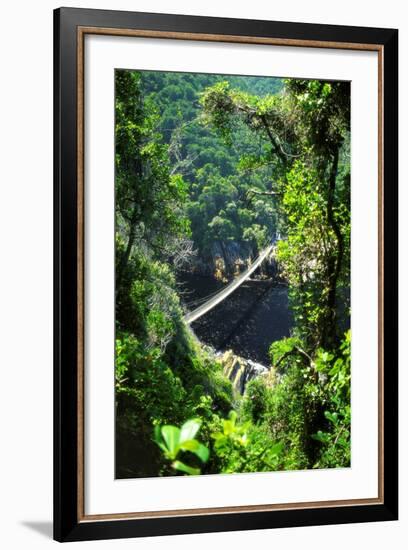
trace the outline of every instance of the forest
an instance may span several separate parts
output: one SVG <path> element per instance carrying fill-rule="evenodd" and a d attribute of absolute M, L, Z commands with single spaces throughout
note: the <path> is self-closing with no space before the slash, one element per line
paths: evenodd
<path fill-rule="evenodd" d="M 115 70 L 115 193 L 116 223 L 115 246 L 115 301 L 116 345 L 115 354 L 116 478 L 125 478 L 350 467 L 351 458 L 350 283 L 350 86 L 349 82 L 145 71 Z M 187 323 L 187 313 L 239 277 L 268 246 L 272 251 L 251 278 L 200 321 Z M 251 337 L 237 333 L 239 327 L 252 327 Z M 257 325 L 251 316 L 262 306 L 262 317 Z M 215 338 L 227 332 L 232 338 Z"/>

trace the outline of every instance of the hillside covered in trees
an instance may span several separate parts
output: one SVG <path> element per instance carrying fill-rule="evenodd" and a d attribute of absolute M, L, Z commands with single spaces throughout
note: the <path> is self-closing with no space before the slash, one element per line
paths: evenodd
<path fill-rule="evenodd" d="M 350 335 L 349 326 L 350 244 L 350 83 L 215 75 L 117 70 L 115 74 L 116 252 L 116 476 L 120 478 L 338 467 L 350 466 Z M 279 267 L 279 275 L 267 265 L 261 278 L 271 285 L 279 283 L 287 289 L 293 322 L 286 337 L 270 340 L 267 367 L 239 392 L 218 352 L 199 340 L 184 317 L 190 306 L 182 283 L 184 275 L 205 277 L 222 286 L 233 280 L 270 242 L 274 242 L 274 261 Z M 234 319 L 224 318 L 219 324 L 229 325 Z M 275 322 L 271 315 L 262 321 L 266 324 Z"/>

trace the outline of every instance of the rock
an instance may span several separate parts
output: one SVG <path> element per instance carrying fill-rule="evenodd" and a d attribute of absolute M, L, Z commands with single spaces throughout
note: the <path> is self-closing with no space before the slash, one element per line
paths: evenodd
<path fill-rule="evenodd" d="M 267 367 L 254 361 L 235 355 L 231 349 L 221 354 L 219 354 L 218 359 L 222 364 L 225 376 L 232 382 L 235 391 L 242 395 L 245 391 L 247 383 L 258 376 L 263 376 L 267 375 L 269 371 Z"/>

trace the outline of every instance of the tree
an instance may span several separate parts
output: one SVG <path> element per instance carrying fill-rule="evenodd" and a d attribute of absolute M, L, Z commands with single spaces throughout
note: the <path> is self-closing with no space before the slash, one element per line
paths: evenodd
<path fill-rule="evenodd" d="M 297 314 L 298 328 L 308 340 L 311 347 L 335 347 L 339 341 L 337 313 L 337 297 L 342 272 L 346 273 L 348 261 L 345 246 L 348 241 L 349 225 L 348 216 L 347 173 L 338 174 L 343 144 L 350 130 L 349 83 L 332 83 L 291 79 L 285 82 L 285 94 L 259 97 L 232 88 L 228 82 L 220 82 L 209 88 L 203 93 L 200 100 L 207 123 L 215 127 L 225 141 L 232 143 L 238 128 L 243 124 L 263 140 L 266 146 L 258 156 L 246 157 L 243 161 L 243 168 L 255 170 L 271 166 L 272 176 L 266 189 L 253 188 L 247 189 L 246 196 L 249 202 L 260 196 L 267 197 L 274 202 L 284 220 L 287 241 L 279 247 L 280 257 L 291 285 L 292 300 Z"/>
<path fill-rule="evenodd" d="M 342 147 L 350 132 L 350 85 L 346 82 L 334 82 L 312 81 L 291 79 L 285 82 L 292 98 L 293 112 L 299 117 L 298 132 L 304 142 L 304 146 L 313 156 L 313 163 L 319 179 L 325 182 L 324 192 L 326 212 L 326 221 L 329 228 L 327 232 L 330 249 L 326 257 L 326 273 L 328 284 L 326 300 L 326 317 L 323 322 L 322 346 L 332 346 L 338 342 L 336 318 L 337 312 L 337 290 L 342 269 L 348 271 L 344 261 L 345 251 L 345 241 L 350 230 L 348 215 L 349 211 L 349 196 L 344 191 L 344 187 L 349 188 L 349 172 L 343 178 L 338 178 L 339 166 Z"/>
<path fill-rule="evenodd" d="M 136 241 L 142 242 L 145 249 L 158 257 L 176 255 L 178 244 L 189 235 L 189 223 L 181 208 L 187 196 L 187 187 L 181 176 L 177 174 L 171 175 L 167 148 L 156 129 L 159 118 L 151 103 L 143 99 L 140 72 L 119 70 L 115 74 L 116 90 L 116 122 L 115 126 L 116 146 L 116 207 L 118 239 L 123 242 L 123 247 L 118 247 L 119 255 L 117 262 L 117 289 L 120 289 L 129 260 Z"/>

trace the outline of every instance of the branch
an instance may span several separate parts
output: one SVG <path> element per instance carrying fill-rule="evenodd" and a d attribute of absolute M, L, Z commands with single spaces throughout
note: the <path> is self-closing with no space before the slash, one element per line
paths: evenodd
<path fill-rule="evenodd" d="M 274 366 L 277 369 L 282 362 L 283 360 L 292 355 L 299 354 L 303 356 L 308 361 L 310 365 L 313 365 L 313 361 L 310 355 L 301 348 L 295 345 L 292 349 L 284 353 L 279 359 Z"/>
<path fill-rule="evenodd" d="M 287 157 L 279 145 L 277 140 L 276 139 L 273 135 L 267 122 L 265 115 L 261 115 L 260 118 L 263 124 L 269 138 L 276 153 L 281 160 L 285 167 L 287 166 Z"/>
<path fill-rule="evenodd" d="M 340 428 L 340 429 L 334 441 L 333 445 L 334 447 L 337 443 L 340 436 L 342 432 L 345 428 L 345 427 L 343 424 Z"/>
<path fill-rule="evenodd" d="M 246 193 L 248 199 L 250 194 L 265 196 L 279 196 L 284 194 L 283 192 L 275 191 L 261 191 L 254 189 L 249 189 Z"/>
<path fill-rule="evenodd" d="M 279 140 L 273 135 L 269 126 L 265 115 L 259 115 L 256 111 L 256 109 L 251 109 L 250 107 L 237 104 L 236 109 L 251 118 L 255 117 L 259 119 L 264 127 L 275 152 L 280 159 L 286 168 L 289 156 L 294 156 L 296 155 L 291 155 L 285 152 L 282 147 Z"/>

